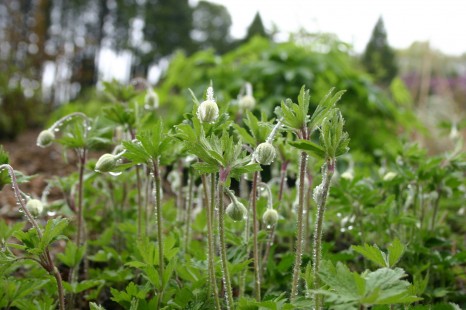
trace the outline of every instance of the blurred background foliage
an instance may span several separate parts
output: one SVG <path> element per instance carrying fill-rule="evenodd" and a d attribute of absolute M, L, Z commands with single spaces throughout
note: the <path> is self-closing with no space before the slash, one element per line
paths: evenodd
<path fill-rule="evenodd" d="M 395 50 L 389 46 L 387 33 L 381 16 L 375 27 L 363 55 L 356 54 L 350 45 L 329 34 L 316 34 L 303 30 L 290 36 L 289 41 L 279 43 L 274 40 L 277 29 L 266 29 L 258 12 L 247 28 L 246 36 L 235 40 L 230 33 L 232 19 L 226 7 L 205 1 L 167 0 L 128 1 L 124 0 L 30 0 L 24 1 L 13 0 L 0 3 L 0 139 L 12 139 L 23 130 L 40 126 L 53 111 L 87 110 L 96 111 L 110 101 L 102 95 L 102 82 L 111 80 L 113 72 L 121 85 L 128 85 L 135 77 L 147 78 L 154 86 L 161 99 L 161 112 L 176 108 L 179 113 L 190 112 L 188 87 L 199 96 L 208 83 L 213 80 L 220 104 L 233 104 L 245 82 L 251 82 L 260 109 L 265 111 L 269 116 L 273 115 L 273 108 L 286 98 L 294 98 L 302 84 L 311 87 L 313 105 L 332 87 L 348 90 L 341 107 L 347 120 L 353 148 L 369 152 L 385 147 L 396 140 L 401 132 L 422 141 L 434 152 L 445 148 L 444 141 L 438 137 L 454 128 L 461 130 L 464 125 L 464 103 L 466 99 L 466 56 L 452 57 L 431 49 L 427 42 L 417 42 L 405 50 Z M 69 102 L 76 102 L 75 107 L 67 107 Z"/>

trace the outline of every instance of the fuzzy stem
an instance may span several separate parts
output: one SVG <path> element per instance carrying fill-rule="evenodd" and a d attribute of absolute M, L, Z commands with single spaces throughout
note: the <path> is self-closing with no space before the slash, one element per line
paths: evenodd
<path fill-rule="evenodd" d="M 159 251 L 159 270 L 161 285 L 161 290 L 158 297 L 158 302 L 159 308 L 162 301 L 165 284 L 163 279 L 164 275 L 164 263 L 163 240 L 163 229 L 162 225 L 163 221 L 162 217 L 161 190 L 161 185 L 159 161 L 158 158 L 153 160 L 153 167 L 155 190 L 155 203 L 156 213 L 157 231 L 157 235 Z"/>
<path fill-rule="evenodd" d="M 20 205 L 20 207 L 33 227 L 35 228 L 40 239 L 42 239 L 43 234 L 39 226 L 34 218 L 26 206 L 23 199 L 21 197 L 21 192 L 18 186 L 16 176 L 12 167 L 8 164 L 2 164 L 0 167 L 0 171 L 3 169 L 7 169 L 9 173 L 11 180 L 13 190 L 17 201 Z M 59 310 L 65 310 L 65 302 L 64 293 L 61 276 L 58 270 L 55 266 L 49 250 L 47 245 L 45 249 L 45 255 L 40 258 L 39 264 L 47 271 L 53 274 L 57 281 L 57 290 L 59 297 Z"/>
<path fill-rule="evenodd" d="M 313 255 L 314 259 L 313 270 L 313 289 L 316 290 L 319 288 L 320 284 L 319 277 L 318 275 L 320 266 L 322 251 L 322 236 L 323 222 L 327 198 L 328 196 L 330 185 L 331 180 L 334 173 L 335 165 L 335 158 L 328 158 L 324 167 L 324 175 L 322 191 L 320 194 L 321 196 L 317 205 L 316 226 L 315 225 L 314 240 L 313 249 L 314 253 Z M 321 308 L 322 300 L 320 295 L 316 294 L 315 297 L 315 309 L 317 310 Z"/>
<path fill-rule="evenodd" d="M 186 213 L 186 218 L 185 245 L 185 254 L 188 250 L 190 241 L 190 234 L 191 214 L 192 208 L 193 192 L 193 188 L 194 178 L 193 173 L 189 173 L 188 196 L 187 200 Z"/>
<path fill-rule="evenodd" d="M 302 261 L 303 239 L 303 232 L 304 228 L 303 221 L 304 199 L 305 175 L 306 171 L 307 155 L 305 152 L 301 152 L 299 178 L 298 200 L 297 221 L 297 234 L 296 243 L 295 262 L 293 272 L 292 288 L 290 297 L 291 301 L 295 300 L 298 294 L 300 274 L 301 265 Z"/>
<path fill-rule="evenodd" d="M 53 274 L 55 278 L 57 283 L 57 287 L 59 298 L 59 308 L 60 310 L 64 310 L 65 308 L 65 302 L 63 286 L 62 279 L 61 275 L 58 269 L 54 266 L 53 267 Z"/>
<path fill-rule="evenodd" d="M 260 301 L 261 297 L 260 268 L 259 259 L 258 236 L 258 232 L 257 209 L 257 196 L 258 176 L 259 172 L 255 171 L 253 177 L 252 189 L 251 196 L 251 202 L 253 217 L 252 216 L 253 224 L 253 256 L 254 264 L 255 286 L 255 296 L 257 301 Z"/>
<path fill-rule="evenodd" d="M 143 212 L 141 189 L 142 184 L 141 186 L 140 168 L 137 164 L 136 166 L 136 170 L 137 188 L 137 202 L 138 206 L 137 213 L 138 211 L 137 228 L 137 236 L 140 241 L 142 233 Z"/>
<path fill-rule="evenodd" d="M 229 272 L 228 267 L 228 263 L 226 250 L 225 229 L 225 213 L 223 199 L 224 184 L 225 180 L 223 177 L 221 177 L 218 182 L 217 192 L 218 196 L 218 217 L 219 237 L 221 265 L 222 269 L 223 275 L 224 288 L 226 297 L 226 308 L 230 310 L 233 306 L 233 300 L 232 291 Z M 222 176 L 222 170 L 219 174 Z"/>
<path fill-rule="evenodd" d="M 84 148 L 80 153 L 78 149 L 79 159 L 79 165 L 78 170 L 79 168 L 78 190 L 77 219 L 77 230 L 76 243 L 78 247 L 82 245 L 83 241 L 82 231 L 83 229 L 83 221 L 84 223 L 83 214 L 83 187 L 84 175 L 84 171 L 86 160 L 86 149 Z"/>
<path fill-rule="evenodd" d="M 437 220 L 437 215 L 438 211 L 439 203 L 441 196 L 441 191 L 439 187 L 438 187 L 436 191 L 437 191 L 437 198 L 435 199 L 433 213 L 430 225 L 430 230 L 433 231 L 435 227 L 435 224 Z"/>
<path fill-rule="evenodd" d="M 211 292 L 213 294 L 216 307 L 217 310 L 221 309 L 216 278 L 215 267 L 215 249 L 214 244 L 213 223 L 213 219 L 215 200 L 215 174 L 211 174 L 211 196 L 209 202 L 208 193 L 208 189 L 206 177 L 205 175 L 202 175 L 203 188 L 206 204 L 207 221 L 208 237 L 208 262 L 210 294 Z"/>

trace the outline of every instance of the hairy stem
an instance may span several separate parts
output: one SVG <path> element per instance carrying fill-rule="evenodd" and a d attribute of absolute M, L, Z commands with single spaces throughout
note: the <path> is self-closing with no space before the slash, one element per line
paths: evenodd
<path fill-rule="evenodd" d="M 305 152 L 301 152 L 300 161 L 299 179 L 298 198 L 297 221 L 297 234 L 296 241 L 295 262 L 293 272 L 292 288 L 290 297 L 291 301 L 295 300 L 298 294 L 300 274 L 301 265 L 302 261 L 303 241 L 303 236 L 304 228 L 303 221 L 304 201 L 304 197 L 305 177 L 306 171 L 307 155 Z"/>
<path fill-rule="evenodd" d="M 262 268 L 266 265 L 270 252 L 271 247 L 273 244 L 275 236 L 275 226 L 277 225 L 273 225 L 270 229 L 266 247 L 262 262 L 263 265 Z M 288 161 L 284 161 L 281 166 L 280 177 L 280 184 L 278 196 L 278 201 L 281 201 L 283 196 L 284 185 L 286 178 L 286 174 L 288 163 Z"/>
<path fill-rule="evenodd" d="M 186 222 L 185 230 L 186 228 L 185 235 L 185 252 L 187 252 L 189 248 L 190 238 L 190 234 L 191 214 L 192 208 L 193 192 L 193 188 L 194 178 L 193 173 L 189 173 L 189 177 L 188 182 L 189 182 L 188 187 L 188 193 L 186 211 Z"/>
<path fill-rule="evenodd" d="M 14 170 L 9 164 L 0 165 L 0 171 L 3 169 L 7 169 L 10 176 L 11 180 L 12 187 L 17 201 L 20 205 L 21 210 L 23 211 L 26 217 L 31 224 L 37 232 L 39 239 L 42 239 L 43 234 L 39 226 L 34 218 L 26 206 L 18 186 L 16 176 Z M 57 281 L 57 290 L 59 297 L 59 310 L 65 310 L 65 302 L 64 293 L 61 276 L 58 270 L 55 266 L 48 247 L 46 247 L 44 255 L 40 256 L 39 264 L 48 272 L 53 274 Z"/>
<path fill-rule="evenodd" d="M 258 302 L 261 298 L 261 286 L 260 279 L 261 281 L 260 272 L 259 256 L 258 237 L 258 232 L 257 209 L 257 196 L 258 178 L 259 172 L 255 171 L 253 177 L 252 189 L 251 196 L 251 202 L 252 210 L 253 218 L 252 216 L 253 226 L 253 256 L 254 264 L 255 286 L 255 297 Z"/>
<path fill-rule="evenodd" d="M 213 217 L 215 205 L 215 174 L 211 174 L 211 184 L 210 189 L 211 191 L 210 202 L 208 196 L 208 189 L 206 177 L 205 175 L 202 176 L 203 188 L 205 197 L 206 205 L 207 220 L 208 238 L 208 261 L 209 277 L 210 293 L 213 294 L 216 307 L 217 310 L 221 309 L 218 291 L 215 269 L 215 252 L 213 226 Z"/>
<path fill-rule="evenodd" d="M 218 182 L 217 192 L 218 196 L 218 220 L 219 236 L 220 252 L 221 264 L 223 276 L 224 287 L 226 300 L 226 308 L 230 310 L 233 306 L 233 300 L 232 291 L 229 272 L 228 267 L 228 263 L 226 249 L 225 226 L 225 212 L 223 200 L 224 184 L 225 178 L 221 177 Z"/>
<path fill-rule="evenodd" d="M 315 230 L 314 234 L 313 255 L 314 259 L 313 266 L 313 289 L 317 290 L 320 285 L 319 276 L 318 276 L 320 265 L 321 260 L 322 242 L 322 234 L 323 222 L 327 198 L 328 196 L 330 185 L 331 180 L 334 173 L 335 163 L 335 158 L 328 158 L 324 167 L 322 186 L 322 191 L 318 200 L 317 206 L 317 210 Z M 322 301 L 320 295 L 316 294 L 315 297 L 315 309 L 317 310 L 321 308 Z"/>
<path fill-rule="evenodd" d="M 163 293 L 165 285 L 163 278 L 164 274 L 164 263 L 163 240 L 163 229 L 162 225 L 163 221 L 162 216 L 161 191 L 161 185 L 159 161 L 158 159 L 153 159 L 153 168 L 155 191 L 155 202 L 157 230 L 157 234 L 159 253 L 159 270 L 161 285 L 162 288 L 159 294 L 158 298 L 158 302 L 159 308 L 163 297 Z"/>

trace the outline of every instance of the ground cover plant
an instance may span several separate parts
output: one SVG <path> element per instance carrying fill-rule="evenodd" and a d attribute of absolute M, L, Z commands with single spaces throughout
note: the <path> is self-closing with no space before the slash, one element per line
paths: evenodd
<path fill-rule="evenodd" d="M 24 220 L 16 223 L 0 221 L 0 288 L 0 307 L 7 309 L 349 309 L 460 309 L 465 306 L 465 247 L 464 242 L 465 160 L 459 139 L 455 148 L 437 156 L 430 156 L 415 144 L 390 140 L 390 149 L 369 154 L 359 151 L 345 128 L 345 90 L 329 88 L 316 99 L 305 86 L 292 85 L 297 90 L 293 98 L 278 99 L 271 113 L 261 110 L 260 100 L 254 96 L 253 85 L 245 81 L 237 87 L 238 97 L 234 100 L 220 100 L 217 94 L 216 80 L 204 82 L 202 90 L 190 90 L 184 113 L 169 109 L 170 99 L 164 102 L 146 82 L 139 80 L 143 88 L 107 83 L 104 88 L 110 102 L 96 115 L 74 112 L 61 116 L 37 137 L 37 148 L 58 144 L 65 155 L 77 158 L 76 171 L 65 177 L 51 179 L 43 197 L 33 197 L 21 191 L 22 184 L 34 177 L 24 175 L 9 165 L 7 153 L 0 149 L 0 186 L 12 187 L 18 210 Z M 63 199 L 51 200 L 46 194 L 52 187 L 60 189 Z"/>

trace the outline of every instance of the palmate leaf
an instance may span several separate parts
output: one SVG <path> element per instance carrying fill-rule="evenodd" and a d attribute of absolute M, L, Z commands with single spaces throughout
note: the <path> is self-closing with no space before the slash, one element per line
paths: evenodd
<path fill-rule="evenodd" d="M 357 305 L 362 305 L 366 306 L 415 302 L 422 299 L 415 296 L 412 292 L 412 287 L 409 282 L 402 280 L 406 275 L 403 269 L 399 268 L 392 269 L 384 267 L 372 272 L 365 271 L 362 275 L 351 271 L 339 261 L 335 267 L 330 261 L 323 261 L 319 273 L 320 280 L 330 288 L 327 290 L 316 290 L 313 292 L 328 296 L 327 301 L 332 304 L 331 309 L 352 309 Z"/>
<path fill-rule="evenodd" d="M 56 240 L 66 238 L 65 236 L 61 235 L 64 229 L 68 224 L 69 220 L 65 218 L 57 218 L 55 219 L 48 220 L 44 231 L 42 237 L 39 242 L 36 249 L 29 250 L 30 253 L 38 255 L 44 252 L 47 247 Z"/>
<path fill-rule="evenodd" d="M 364 246 L 354 246 L 354 244 L 351 248 L 362 255 L 367 259 L 373 262 L 379 266 L 382 267 L 387 267 L 388 265 L 387 258 L 386 254 L 379 249 L 376 245 L 371 246 L 367 244 L 364 244 Z"/>
<path fill-rule="evenodd" d="M 363 246 L 352 246 L 353 250 L 363 255 L 366 259 L 370 260 L 378 265 L 382 267 L 393 267 L 399 261 L 405 250 L 405 246 L 404 246 L 397 237 L 391 244 L 388 248 L 388 254 L 385 253 L 378 248 L 377 245 L 369 246 L 371 245 L 366 244 Z"/>

